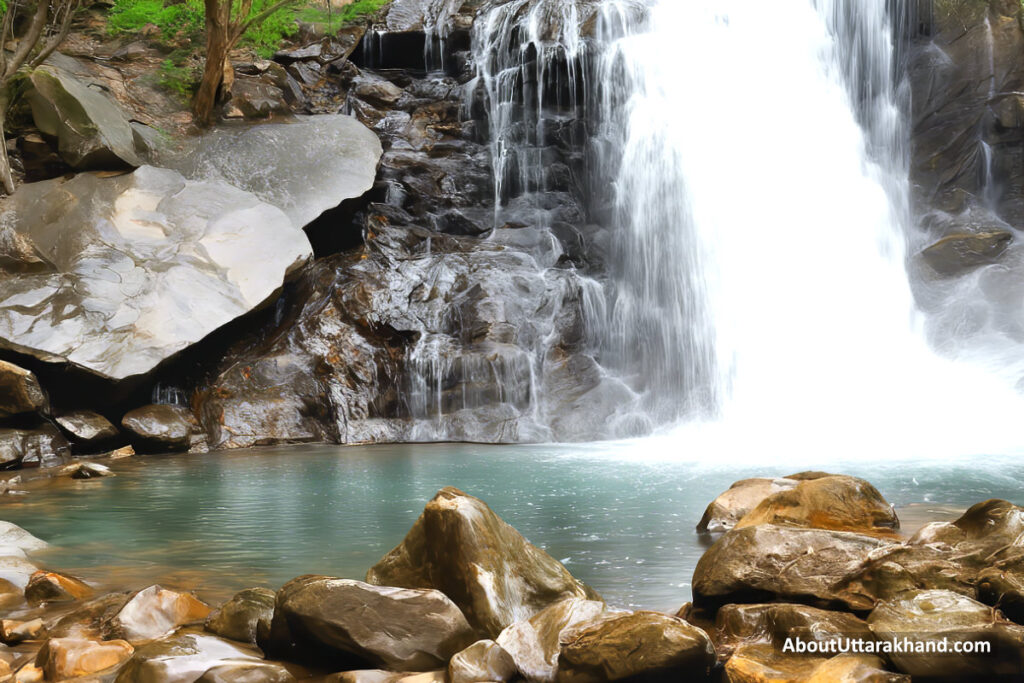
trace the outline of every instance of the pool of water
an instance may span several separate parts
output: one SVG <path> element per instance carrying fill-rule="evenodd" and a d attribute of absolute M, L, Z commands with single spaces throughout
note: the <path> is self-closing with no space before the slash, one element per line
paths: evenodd
<path fill-rule="evenodd" d="M 187 456 L 142 457 L 115 462 L 116 478 L 78 482 L 68 481 L 0 502 L 0 518 L 17 523 L 56 546 L 41 558 L 47 564 L 117 588 L 158 582 L 196 590 L 209 600 L 221 600 L 240 588 L 257 585 L 276 587 L 297 575 L 314 572 L 357 579 L 404 536 L 426 503 L 441 486 L 454 485 L 485 500 L 498 514 L 618 606 L 673 610 L 689 599 L 691 574 L 707 543 L 694 529 L 707 503 L 737 479 L 752 476 L 779 476 L 806 469 L 822 469 L 865 477 L 899 508 L 906 527 L 915 528 L 928 519 L 949 519 L 968 506 L 992 496 L 1024 503 L 1024 463 L 1017 458 L 970 458 L 936 461 L 791 462 L 781 465 L 708 462 L 653 450 L 651 440 L 621 443 L 552 446 L 399 445 L 363 447 L 309 446 Z"/>

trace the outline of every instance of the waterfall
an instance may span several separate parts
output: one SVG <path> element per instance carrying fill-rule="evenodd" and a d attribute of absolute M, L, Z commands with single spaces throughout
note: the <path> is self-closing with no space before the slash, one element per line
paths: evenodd
<path fill-rule="evenodd" d="M 661 0 L 652 5 L 648 31 L 619 40 L 614 61 L 619 90 L 630 93 L 624 112 L 605 114 L 623 121 L 626 136 L 615 182 L 617 239 L 603 361 L 625 374 L 660 421 L 689 420 L 671 443 L 710 452 L 765 454 L 828 449 L 830 454 L 989 452 L 1008 448 L 1023 405 L 1005 381 L 970 364 L 939 357 L 926 345 L 905 266 L 909 213 L 904 90 L 900 88 L 888 0 Z"/>

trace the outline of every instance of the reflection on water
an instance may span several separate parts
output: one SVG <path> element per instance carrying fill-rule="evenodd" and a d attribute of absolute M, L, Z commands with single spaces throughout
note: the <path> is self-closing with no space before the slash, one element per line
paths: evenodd
<path fill-rule="evenodd" d="M 667 458 L 641 458 L 649 441 L 559 446 L 396 445 L 365 447 L 308 446 L 207 455 L 135 458 L 113 464 L 118 477 L 57 486 L 2 502 L 2 516 L 58 546 L 43 557 L 46 563 L 113 587 L 138 586 L 155 581 L 196 590 L 210 600 L 222 599 L 243 586 L 277 587 L 294 576 L 312 572 L 361 579 L 369 567 L 401 540 L 425 504 L 441 486 L 454 485 L 487 501 L 496 512 L 616 605 L 673 610 L 688 599 L 692 570 L 705 547 L 694 528 L 708 502 L 737 479 L 752 476 L 780 476 L 812 465 L 792 462 L 785 466 L 721 465 Z M 977 459 L 961 461 L 833 463 L 827 469 L 868 478 L 899 509 L 911 531 L 931 519 L 950 519 L 970 504 L 995 496 L 1023 503 L 1024 464 L 1009 460 Z"/>

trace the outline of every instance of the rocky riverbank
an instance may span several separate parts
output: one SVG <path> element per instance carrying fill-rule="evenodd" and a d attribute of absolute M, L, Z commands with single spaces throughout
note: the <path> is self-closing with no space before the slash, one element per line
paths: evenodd
<path fill-rule="evenodd" d="M 158 585 L 110 592 L 32 561 L 48 544 L 12 524 L 0 527 L 0 641 L 0 680 L 174 683 L 281 682 L 294 680 L 368 682 L 600 681 L 629 680 L 816 681 L 1017 680 L 1024 676 L 1024 575 L 1016 542 L 1024 528 L 1024 510 L 1002 500 L 981 501 L 953 522 L 933 522 L 908 538 L 899 535 L 899 519 L 879 491 L 861 479 L 821 473 L 803 473 L 786 477 L 740 481 L 712 502 L 697 527 L 715 538 L 693 575 L 693 601 L 673 613 L 618 610 L 495 514 L 485 503 L 452 487 L 438 492 L 400 544 L 357 579 L 312 575 L 298 577 L 276 590 L 251 587 L 216 607 L 197 596 Z M 991 643 L 988 655 L 915 654 L 893 650 L 905 638 L 926 644 L 953 641 Z M 803 653 L 791 652 L 787 638 L 820 644 Z M 835 650 L 848 638 L 863 643 L 859 652 Z"/>

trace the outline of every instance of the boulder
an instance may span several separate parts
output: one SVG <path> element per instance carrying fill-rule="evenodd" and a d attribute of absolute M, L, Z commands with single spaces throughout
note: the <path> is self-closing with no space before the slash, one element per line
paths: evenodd
<path fill-rule="evenodd" d="M 1024 627 L 1005 621 L 988 606 L 962 595 L 942 590 L 908 591 L 895 599 L 880 603 L 867 618 L 871 629 L 880 640 L 892 643 L 911 641 L 923 649 L 889 653 L 890 659 L 898 669 L 912 676 L 986 680 L 999 676 L 1019 676 L 1024 667 Z M 987 654 L 961 652 L 957 653 L 942 652 L 939 648 L 953 648 L 957 642 L 968 644 L 974 649 L 986 642 L 991 649 Z M 931 654 L 925 651 L 933 647 Z"/>
<path fill-rule="evenodd" d="M 91 597 L 94 591 L 89 585 L 77 578 L 56 573 L 41 570 L 32 575 L 24 591 L 26 599 L 30 605 L 35 606 L 45 603 L 58 602 L 71 602 Z"/>
<path fill-rule="evenodd" d="M 637 612 L 617 616 L 568 635 L 559 655 L 556 680 L 562 683 L 598 683 L 623 680 L 644 676 L 671 676 L 676 680 L 690 680 L 707 676 L 716 661 L 715 651 L 710 639 L 704 631 L 678 618 L 654 612 Z"/>
<path fill-rule="evenodd" d="M 266 119 L 290 114 L 291 110 L 286 101 L 284 92 L 277 86 L 264 82 L 260 79 L 241 75 L 236 77 L 231 89 L 231 97 L 224 107 L 226 118 Z"/>
<path fill-rule="evenodd" d="M 206 671 L 200 678 L 196 679 L 196 683 L 289 683 L 298 679 L 290 671 L 281 664 L 270 662 L 247 662 L 243 663 L 227 663 L 216 666 Z"/>
<path fill-rule="evenodd" d="M 55 418 L 56 422 L 74 443 L 89 447 L 101 447 L 118 438 L 119 430 L 103 416 L 92 410 L 78 410 L 61 414 Z"/>
<path fill-rule="evenodd" d="M 510 654 L 492 640 L 481 640 L 453 656 L 448 665 L 446 681 L 450 683 L 506 683 L 517 676 L 517 666 Z"/>
<path fill-rule="evenodd" d="M 145 452 L 185 451 L 189 448 L 192 430 L 189 411 L 181 406 L 152 404 L 135 409 L 125 414 L 121 422 L 122 426 L 131 436 L 137 448 Z"/>
<path fill-rule="evenodd" d="M 225 665 L 236 666 L 248 664 L 257 665 L 262 663 L 256 652 L 210 635 L 183 631 L 137 647 L 134 655 L 120 671 L 115 683 L 194 683 L 209 671 Z M 256 678 L 261 682 L 267 679 Z"/>
<path fill-rule="evenodd" d="M 977 599 L 1000 610 L 1005 616 L 1018 623 L 1024 623 L 1024 554 L 1015 554 L 1009 558 L 996 561 L 992 567 L 983 570 L 977 575 L 976 582 Z"/>
<path fill-rule="evenodd" d="M 117 639 L 122 630 L 116 620 L 117 615 L 124 607 L 132 596 L 128 591 L 104 595 L 77 603 L 48 629 L 50 637 L 95 640 Z"/>
<path fill-rule="evenodd" d="M 44 671 L 48 681 L 57 681 L 89 675 L 113 668 L 130 658 L 134 652 L 132 645 L 122 640 L 95 641 L 91 640 L 67 638 L 51 638 L 46 642 L 36 658 L 36 665 Z"/>
<path fill-rule="evenodd" d="M 22 642 L 30 640 L 36 640 L 42 637 L 46 630 L 42 619 L 36 618 L 25 621 L 13 619 L 6 619 L 0 620 L 0 638 L 6 645 L 15 645 Z"/>
<path fill-rule="evenodd" d="M 594 622 L 605 615 L 607 609 L 603 602 L 571 598 L 553 604 L 524 621 L 517 622 L 504 629 L 497 639 L 497 644 L 511 656 L 520 674 L 526 679 L 543 683 L 554 682 L 557 670 L 557 662 L 563 636 L 577 627 Z"/>
<path fill-rule="evenodd" d="M 1006 251 L 1013 240 L 1013 234 L 1003 229 L 985 232 L 950 235 L 925 248 L 921 253 L 923 260 L 938 273 L 945 276 L 959 275 L 976 267 L 996 263 Z"/>
<path fill-rule="evenodd" d="M 736 524 L 736 529 L 763 524 L 805 527 L 870 534 L 893 535 L 900 525 L 894 509 L 871 484 L 861 479 L 842 475 L 827 475 L 800 480 L 794 487 L 770 494 Z"/>
<path fill-rule="evenodd" d="M 0 428 L 0 469 L 15 469 L 21 467 L 54 467 L 64 464 L 70 455 L 70 446 L 59 430 L 48 423 L 44 423 L 38 427 L 28 429 Z"/>
<path fill-rule="evenodd" d="M 515 529 L 503 521 L 482 501 L 451 487 L 445 487 L 431 500 L 402 543 L 368 571 L 367 580 L 371 584 L 437 589 L 453 600 L 462 610 L 470 624 L 482 635 L 496 638 L 504 628 L 515 622 L 525 620 L 557 601 L 573 597 L 600 600 L 596 592 L 572 576 L 561 563 L 523 538 Z"/>
<path fill-rule="evenodd" d="M 727 531 L 735 526 L 737 522 L 751 511 L 763 500 L 773 494 L 796 487 L 798 481 L 786 478 L 754 478 L 738 481 L 708 505 L 697 527 L 697 531 L 714 533 Z"/>
<path fill-rule="evenodd" d="M 51 362 L 69 362 L 99 376 L 118 380 L 143 374 L 230 321 L 264 304 L 276 294 L 287 276 L 310 258 L 312 248 L 304 234 L 283 212 L 248 193 L 215 180 L 188 181 L 174 171 L 145 166 L 132 173 L 113 177 L 91 174 L 21 186 L 8 200 L 2 217 L 54 264 L 55 271 L 0 279 L 0 345 Z"/>
<path fill-rule="evenodd" d="M 16 365 L 0 360 L 0 419 L 6 418 L 27 413 L 46 413 L 49 409 L 49 399 L 33 373 Z"/>
<path fill-rule="evenodd" d="M 0 521 L 0 555 L 10 555 L 12 550 L 17 554 L 44 550 L 50 547 L 48 543 L 38 538 L 22 528 L 10 522 Z"/>
<path fill-rule="evenodd" d="M 869 641 L 875 639 L 866 622 L 849 613 L 824 610 L 800 604 L 768 603 L 747 605 L 735 604 L 723 606 L 717 613 L 714 632 L 715 646 L 720 656 L 728 656 L 743 645 L 755 644 L 767 645 L 781 652 L 788 638 L 799 638 L 806 642 L 835 640 L 841 638 L 859 638 Z"/>
<path fill-rule="evenodd" d="M 89 87 L 67 71 L 52 65 L 44 65 L 34 70 L 29 77 L 31 87 L 27 94 L 36 126 L 44 133 L 57 138 L 60 154 L 65 161 L 76 170 L 122 168 L 141 165 L 134 146 L 134 139 L 128 119 L 116 104 L 98 90 Z"/>
<path fill-rule="evenodd" d="M 358 581 L 318 576 L 304 576 L 291 581 L 277 593 L 269 640 L 259 643 L 264 650 L 275 655 L 293 652 L 303 659 L 317 659 L 354 664 L 364 663 L 400 672 L 425 671 L 445 666 L 453 655 L 474 642 L 473 631 L 456 605 L 438 591 L 375 586 Z"/>
<path fill-rule="evenodd" d="M 791 683 L 910 683 L 910 677 L 885 670 L 885 664 L 879 657 L 863 654 L 840 654 L 830 658 L 802 656 L 781 652 L 773 646 L 753 644 L 741 646 L 725 664 L 725 678 L 730 683 L 777 683 L 783 681 Z"/>
<path fill-rule="evenodd" d="M 397 673 L 376 669 L 371 670 L 356 670 L 337 673 L 323 678 L 319 683 L 446 683 L 446 671 L 440 671 L 413 673 Z"/>
<path fill-rule="evenodd" d="M 211 613 L 205 624 L 205 630 L 228 639 L 251 644 L 256 644 L 257 633 L 260 628 L 268 629 L 274 613 L 275 597 L 274 592 L 263 588 L 251 588 L 239 592 L 219 608 Z"/>
<path fill-rule="evenodd" d="M 762 525 L 730 530 L 704 554 L 697 564 L 693 579 L 694 605 L 701 607 L 714 607 L 731 602 L 758 602 L 766 600 L 792 600 L 822 604 L 843 603 L 852 608 L 870 609 L 871 604 L 848 604 L 846 596 L 837 595 L 833 588 L 835 584 L 858 569 L 871 552 L 886 545 L 884 540 L 855 533 L 772 525 Z"/>
<path fill-rule="evenodd" d="M 203 622 L 210 613 L 211 608 L 190 594 L 176 592 L 154 585 L 138 592 L 106 623 L 104 629 L 108 637 L 118 637 L 134 643 L 156 639 L 168 635 L 180 627 L 185 625 Z"/>

